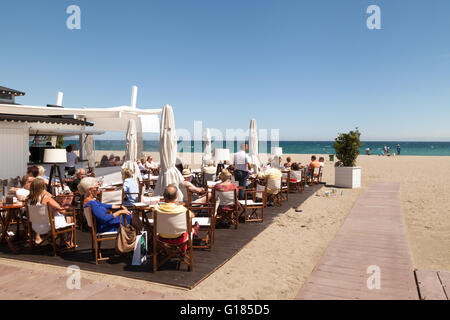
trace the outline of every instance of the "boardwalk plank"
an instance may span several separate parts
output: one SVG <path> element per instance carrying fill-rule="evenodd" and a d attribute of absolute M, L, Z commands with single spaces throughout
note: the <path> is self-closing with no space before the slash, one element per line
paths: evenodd
<path fill-rule="evenodd" d="M 420 293 L 421 300 L 447 300 L 445 293 L 438 275 L 437 271 L 425 270 L 416 270 L 415 272 Z"/>
<path fill-rule="evenodd" d="M 438 271 L 438 275 L 443 286 L 444 291 L 446 294 L 447 299 L 450 300 L 450 272 L 440 271 Z"/>

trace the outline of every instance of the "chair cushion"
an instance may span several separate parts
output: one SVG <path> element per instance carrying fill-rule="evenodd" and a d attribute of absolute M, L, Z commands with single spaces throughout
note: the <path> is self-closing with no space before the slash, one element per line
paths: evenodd
<path fill-rule="evenodd" d="M 73 226 L 75 224 L 73 223 L 66 223 L 66 225 L 57 227 L 54 228 L 57 230 L 62 229 Z"/>
<path fill-rule="evenodd" d="M 116 235 L 119 233 L 116 231 L 113 231 L 109 232 L 97 233 L 97 236 L 107 236 L 112 235 Z"/>
<path fill-rule="evenodd" d="M 210 218 L 208 217 L 197 217 L 192 219 L 192 224 L 196 224 L 194 223 L 198 222 L 199 226 L 210 226 L 211 222 Z"/>
<path fill-rule="evenodd" d="M 247 200 L 247 206 L 260 206 L 264 204 L 261 202 L 255 202 L 252 200 Z M 245 206 L 245 200 L 239 200 L 239 203 L 244 206 Z"/>

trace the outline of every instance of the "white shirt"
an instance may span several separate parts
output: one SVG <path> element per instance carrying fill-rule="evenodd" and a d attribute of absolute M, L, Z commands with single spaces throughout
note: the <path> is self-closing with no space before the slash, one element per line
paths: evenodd
<path fill-rule="evenodd" d="M 67 153 L 67 160 L 66 167 L 75 167 L 75 162 L 77 158 L 77 155 L 75 153 L 71 152 L 69 153 Z"/>
<path fill-rule="evenodd" d="M 248 154 L 244 153 L 246 152 L 242 150 L 239 152 L 234 154 L 234 162 L 235 170 L 246 171 L 248 171 L 248 164 L 251 163 L 251 160 Z"/>

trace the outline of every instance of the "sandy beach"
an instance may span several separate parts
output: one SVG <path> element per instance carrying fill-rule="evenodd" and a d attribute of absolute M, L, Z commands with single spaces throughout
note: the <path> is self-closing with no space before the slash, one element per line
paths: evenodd
<path fill-rule="evenodd" d="M 448 193 L 447 178 L 450 174 L 450 157 L 405 156 L 395 157 L 371 156 L 362 155 L 358 157 L 358 165 L 362 167 L 362 187 L 358 189 L 345 189 L 339 190 L 337 196 L 325 197 L 323 192 L 334 187 L 334 165 L 328 161 L 328 155 L 324 155 L 327 162 L 322 179 L 328 185 L 312 196 L 300 206 L 301 212 L 297 212 L 291 207 L 284 206 L 279 209 L 286 213 L 280 217 L 269 227 L 255 238 L 235 256 L 217 271 L 190 291 L 162 286 L 129 279 L 95 275 L 102 278 L 110 278 L 119 283 L 126 283 L 131 286 L 150 288 L 155 291 L 178 295 L 183 299 L 291 299 L 295 297 L 350 211 L 358 197 L 368 186 L 377 181 L 396 182 L 401 183 L 401 201 L 404 220 L 414 268 L 450 271 L 450 197 Z M 296 162 L 308 163 L 310 155 L 286 155 L 282 158 L 289 156 Z M 121 151 L 97 151 L 97 158 L 104 154 L 122 155 Z M 151 154 L 155 161 L 159 160 L 159 153 L 145 153 L 146 156 Z"/>

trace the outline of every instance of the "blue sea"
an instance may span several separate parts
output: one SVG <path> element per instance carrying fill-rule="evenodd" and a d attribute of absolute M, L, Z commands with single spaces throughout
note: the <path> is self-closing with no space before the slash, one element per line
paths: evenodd
<path fill-rule="evenodd" d="M 382 154 L 383 146 L 385 145 L 391 147 L 391 152 L 396 154 L 396 147 L 399 143 L 401 147 L 401 155 L 434 156 L 450 156 L 450 142 L 419 142 L 371 141 L 369 142 L 362 142 L 361 154 L 365 154 L 365 148 L 370 147 L 373 155 Z M 283 153 L 300 154 L 334 154 L 333 141 L 279 141 L 278 146 L 283 148 Z M 125 150 L 126 140 L 95 140 L 95 150 Z M 178 141 L 178 151 L 191 152 L 203 152 L 203 143 L 200 141 Z M 228 148 L 231 152 L 235 152 L 238 148 L 238 142 L 212 142 L 212 151 L 215 148 Z M 144 152 L 153 152 L 158 151 L 158 141 L 144 141 Z M 270 153 L 271 147 L 270 142 L 260 142 L 259 149 L 259 153 Z M 68 140 L 64 142 L 67 145 L 72 143 L 78 145 L 78 140 Z"/>

